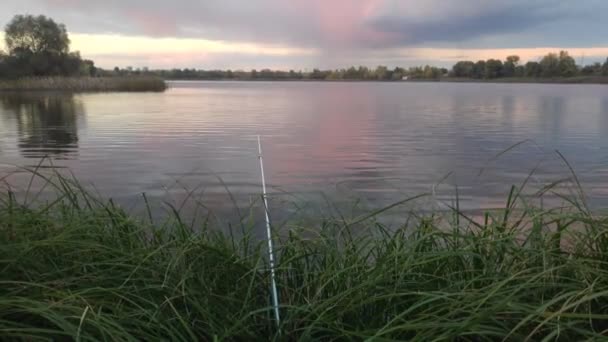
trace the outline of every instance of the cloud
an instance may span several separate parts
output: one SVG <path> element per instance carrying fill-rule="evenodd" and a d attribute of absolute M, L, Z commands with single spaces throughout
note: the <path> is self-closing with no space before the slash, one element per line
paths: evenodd
<path fill-rule="evenodd" d="M 266 62 L 269 66 L 286 63 L 290 57 L 294 64 L 306 61 L 306 65 L 329 66 L 359 61 L 372 63 L 384 60 L 403 65 L 407 62 L 444 61 L 449 57 L 483 54 L 466 50 L 526 49 L 547 47 L 572 48 L 595 48 L 608 46 L 608 27 L 601 16 L 608 10 L 608 2 L 603 0 L 510 0 L 288 0 L 170 0 L 19 0 L 0 3 L 0 21 L 6 22 L 16 13 L 46 14 L 67 25 L 75 42 L 74 47 L 94 56 L 138 56 L 139 60 L 153 60 L 153 56 L 189 55 L 194 67 L 213 59 L 199 56 L 221 56 L 238 62 L 238 56 L 247 56 L 247 66 L 257 57 L 256 65 Z M 447 52 L 420 57 L 422 49 Z M 78 40 L 79 35 L 87 38 L 89 42 Z"/>
<path fill-rule="evenodd" d="M 405 0 L 395 4 L 391 12 L 381 13 L 370 22 L 377 30 L 391 33 L 395 40 L 390 43 L 394 46 L 399 45 L 435 44 L 454 45 L 472 47 L 478 46 L 478 40 L 484 40 L 485 47 L 496 48 L 508 45 L 531 46 L 546 46 L 550 44 L 560 45 L 564 47 L 589 44 L 607 43 L 605 36 L 608 31 L 605 26 L 601 24 L 603 11 L 608 10 L 608 3 L 596 0 L 586 0 L 575 3 L 565 0 L 515 0 L 509 1 L 449 0 L 445 1 L 427 0 L 420 6 L 410 0 Z M 576 29 L 581 26 L 586 27 L 586 35 L 581 35 L 582 31 Z"/>
<path fill-rule="evenodd" d="M 315 55 L 319 52 L 314 49 L 276 45 L 228 42 L 189 38 L 156 38 L 141 36 L 128 36 L 97 34 L 73 34 L 71 37 L 72 45 L 75 49 L 87 52 L 85 57 L 95 59 L 98 64 L 108 67 L 118 65 L 123 66 L 127 64 L 160 68 L 187 67 L 211 65 L 217 68 L 231 68 L 233 63 L 248 68 L 260 68 L 264 62 L 273 61 L 274 67 L 284 66 L 276 62 L 288 60 L 290 56 L 302 58 Z"/>
<path fill-rule="evenodd" d="M 460 42 L 477 39 L 482 36 L 518 32 L 522 32 L 539 25 L 555 20 L 559 18 L 558 13 L 546 13 L 542 11 L 530 10 L 524 11 L 519 7 L 512 5 L 499 8 L 489 8 L 481 13 L 469 12 L 462 14 L 458 13 L 448 16 L 424 18 L 426 14 L 421 14 L 425 20 L 416 19 L 406 20 L 399 13 L 375 18 L 372 24 L 379 31 L 392 33 L 396 39 L 390 42 L 394 45 L 410 45 L 419 43 L 440 42 Z"/>
<path fill-rule="evenodd" d="M 575 3 L 567 0 L 513 0 L 509 1 L 465 0 L 289 0 L 259 0 L 253 1 L 231 0 L 128 0 L 110 0 L 100 1 L 78 0 L 23 0 L 21 5 L 0 5 L 0 9 L 7 6 L 43 12 L 66 22 L 72 31 L 83 33 L 108 33 L 130 35 L 146 35 L 156 37 L 182 37 L 237 41 L 250 41 L 278 44 L 293 44 L 310 47 L 335 48 L 374 48 L 378 46 L 398 46 L 439 42 L 461 43 L 474 40 L 482 36 L 523 32 L 540 28 L 545 31 L 548 26 L 557 35 L 568 31 L 563 23 L 584 22 L 602 22 L 600 15 L 608 9 L 608 3 L 600 0 L 583 0 Z M 607 28 L 591 35 L 604 42 Z"/>

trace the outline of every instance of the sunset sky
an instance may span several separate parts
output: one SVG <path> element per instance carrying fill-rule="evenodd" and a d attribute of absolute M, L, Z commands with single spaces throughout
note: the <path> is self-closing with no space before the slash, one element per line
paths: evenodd
<path fill-rule="evenodd" d="M 353 65 L 368 65 L 408 66 L 427 64 L 447 66 L 458 60 L 476 60 L 518 54 L 525 60 L 534 60 L 549 51 L 567 49 L 578 63 L 589 63 L 606 59 L 608 55 L 608 28 L 603 17 L 608 11 L 608 0 L 499 0 L 185 0 L 18 0 L 5 0 L 0 3 L 0 22 L 4 25 L 16 14 L 45 14 L 67 25 L 72 42 L 72 50 L 80 50 L 83 57 L 93 59 L 101 67 L 125 66 L 159 68 L 228 68 L 235 69 L 266 68 L 291 69 L 332 68 Z"/>

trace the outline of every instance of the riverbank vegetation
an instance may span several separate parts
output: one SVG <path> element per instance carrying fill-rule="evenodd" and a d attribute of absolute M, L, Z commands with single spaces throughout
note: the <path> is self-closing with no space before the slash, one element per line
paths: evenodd
<path fill-rule="evenodd" d="M 480 80 L 504 82 L 551 83 L 608 83 L 608 59 L 603 63 L 595 63 L 591 65 L 577 65 L 574 59 L 565 50 L 557 53 L 550 53 L 536 61 L 522 63 L 520 57 L 515 55 L 509 56 L 503 61 L 498 59 L 492 59 L 476 61 L 460 61 L 454 64 L 451 69 L 437 67 L 428 65 L 424 66 L 404 68 L 400 67 L 390 68 L 383 66 L 369 68 L 365 66 L 351 67 L 345 69 L 325 70 L 315 69 L 309 72 L 292 70 L 286 71 L 265 69 L 248 71 L 238 70 L 207 70 L 185 69 L 162 70 L 132 69 L 127 70 L 115 69 L 114 74 L 136 73 L 153 74 L 166 79 L 179 80 L 276 80 L 357 81 L 392 81 L 415 80 L 476 81 Z"/>
<path fill-rule="evenodd" d="M 166 89 L 166 85 L 162 79 L 152 75 L 135 77 L 127 75 L 118 78 L 111 75 L 102 74 L 91 60 L 82 59 L 79 52 L 70 52 L 70 42 L 66 27 L 45 16 L 16 15 L 6 27 L 5 32 L 5 44 L 7 48 L 7 53 L 0 52 L 0 91 L 48 90 L 71 91 L 162 91 Z"/>
<path fill-rule="evenodd" d="M 0 80 L 0 91 L 57 91 L 80 92 L 108 92 L 112 91 L 131 92 L 141 92 L 145 91 L 154 92 L 161 92 L 167 89 L 167 85 L 161 78 L 150 76 L 131 76 L 129 77 L 45 77 L 23 78 L 12 80 Z"/>
<path fill-rule="evenodd" d="M 403 211 L 401 225 L 386 228 L 375 218 L 388 207 L 355 217 L 328 217 L 313 226 L 292 221 L 276 238 L 277 270 L 281 319 L 279 326 L 273 318 L 269 290 L 269 274 L 264 242 L 253 238 L 255 211 L 243 218 L 241 227 L 214 227 L 210 219 L 194 225 L 178 214 L 180 209 L 170 208 L 172 215 L 163 222 L 132 216 L 111 201 L 102 201 L 83 190 L 75 181 L 57 176 L 42 176 L 58 197 L 41 200 L 37 193 L 24 196 L 5 191 L 0 197 L 0 334 L 5 338 L 61 340 L 310 340 L 354 339 L 431 341 L 436 340 L 487 341 L 562 340 L 602 340 L 608 332 L 608 218 L 588 212 L 583 200 L 564 198 L 564 205 L 550 210 L 529 206 L 516 187 L 506 199 L 504 209 L 475 218 L 457 210 L 422 214 Z M 535 195 L 551 192 L 550 186 Z M 404 210 L 396 204 L 391 210 Z"/>

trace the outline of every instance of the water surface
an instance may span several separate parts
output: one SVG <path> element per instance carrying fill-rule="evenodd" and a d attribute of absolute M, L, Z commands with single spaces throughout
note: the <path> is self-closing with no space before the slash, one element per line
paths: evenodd
<path fill-rule="evenodd" d="M 259 170 L 256 135 L 262 135 L 268 181 L 274 194 L 288 192 L 305 198 L 323 192 L 335 197 L 359 198 L 376 206 L 424 192 L 434 191 L 445 199 L 454 194 L 457 184 L 461 207 L 476 208 L 501 206 L 511 185 L 523 182 L 530 171 L 537 168 L 532 186 L 568 176 L 569 170 L 554 151 L 559 150 L 574 167 L 595 207 L 606 206 L 608 158 L 608 87 L 595 85 L 406 83 L 220 82 L 174 82 L 166 93 L 51 94 L 47 93 L 0 94 L 0 164 L 5 171 L 12 165 L 35 165 L 43 156 L 50 156 L 55 166 L 70 168 L 80 180 L 93 184 L 103 195 L 126 199 L 135 198 L 144 192 L 153 197 L 184 196 L 184 189 L 198 189 L 218 205 L 228 197 L 219 195 L 228 189 L 243 201 L 259 192 Z M 502 151 L 523 140 L 527 142 L 501 155 Z"/>

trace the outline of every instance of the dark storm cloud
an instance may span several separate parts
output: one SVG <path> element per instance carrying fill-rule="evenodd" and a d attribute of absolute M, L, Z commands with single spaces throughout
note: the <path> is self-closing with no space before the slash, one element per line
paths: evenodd
<path fill-rule="evenodd" d="M 598 0 L 585 0 L 576 2 L 567 0 L 519 0 L 490 2 L 477 0 L 439 1 L 430 0 L 427 4 L 432 4 L 436 11 L 427 18 L 404 18 L 403 15 L 407 10 L 374 18 L 370 23 L 376 30 L 390 34 L 393 38 L 391 45 L 439 44 L 451 43 L 460 46 L 495 48 L 508 47 L 531 47 L 547 45 L 560 46 L 581 46 L 607 43 L 608 27 L 603 24 L 604 14 L 608 9 L 608 1 Z M 486 39 L 482 41 L 482 45 L 478 45 L 477 40 L 489 37 L 498 37 L 502 38 L 493 41 Z"/>
<path fill-rule="evenodd" d="M 434 42 L 459 42 L 478 38 L 487 35 L 523 32 L 540 25 L 550 23 L 561 18 L 557 14 L 550 15 L 541 11 L 529 10 L 524 11 L 520 8 L 508 8 L 499 10 L 492 10 L 473 16 L 459 16 L 419 22 L 410 22 L 397 16 L 384 17 L 378 18 L 372 23 L 377 30 L 396 34 L 393 44 L 410 44 Z"/>

